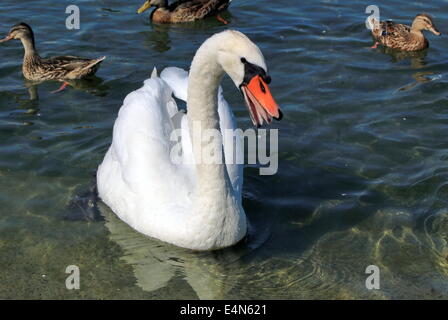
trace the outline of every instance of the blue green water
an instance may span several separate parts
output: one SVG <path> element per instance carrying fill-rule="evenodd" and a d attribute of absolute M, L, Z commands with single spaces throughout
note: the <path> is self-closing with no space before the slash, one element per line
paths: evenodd
<path fill-rule="evenodd" d="M 21 73 L 22 45 L 16 41 L 0 44 L 0 298 L 106 299 L 187 299 L 206 298 L 229 299 L 361 299 L 448 299 L 448 73 L 446 36 L 438 37 L 428 33 L 430 49 L 412 57 L 368 48 L 374 43 L 364 25 L 366 6 L 373 3 L 362 1 L 267 1 L 234 0 L 228 12 L 222 15 L 231 22 L 227 27 L 213 18 L 185 25 L 159 26 L 149 23 L 148 14 L 135 15 L 141 1 L 74 1 L 81 9 L 81 30 L 67 30 L 65 8 L 73 1 L 24 1 L 3 0 L 0 5 L 0 34 L 5 35 L 11 25 L 24 20 L 34 28 L 38 49 L 42 56 L 70 54 L 88 57 L 108 56 L 93 80 L 80 81 L 60 94 L 51 94 L 61 84 L 49 81 L 34 87 L 25 82 Z M 265 55 L 273 81 L 271 88 L 284 113 L 284 119 L 273 126 L 279 129 L 279 173 L 274 176 L 259 176 L 256 168 L 246 169 L 243 206 L 254 228 L 249 239 L 233 248 L 211 253 L 195 253 L 173 247 L 137 234 L 99 202 L 100 215 L 91 208 L 97 203 L 92 188 L 95 172 L 111 141 L 113 123 L 126 94 L 140 87 L 154 67 L 179 66 L 187 69 L 198 46 L 211 35 L 230 27 L 243 32 L 259 45 Z M 419 12 L 429 12 L 442 33 L 448 33 L 448 1 L 375 1 L 380 8 L 382 18 L 407 23 Z M 224 83 L 225 97 L 233 107 L 240 127 L 249 128 L 251 124 L 241 96 L 227 78 Z M 382 273 L 380 290 L 367 290 L 365 269 L 370 265 L 377 265 Z M 69 265 L 80 266 L 81 290 L 67 290 L 65 268 Z"/>

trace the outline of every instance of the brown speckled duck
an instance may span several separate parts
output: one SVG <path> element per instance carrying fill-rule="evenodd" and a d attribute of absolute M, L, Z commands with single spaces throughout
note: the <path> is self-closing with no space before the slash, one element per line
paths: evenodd
<path fill-rule="evenodd" d="M 13 26 L 10 30 L 8 35 L 3 39 L 0 42 L 4 42 L 14 39 L 20 39 L 24 47 L 25 52 L 24 56 L 22 69 L 24 77 L 29 80 L 35 81 L 58 80 L 70 80 L 81 79 L 93 75 L 98 69 L 100 64 L 106 57 L 102 57 L 97 59 L 88 59 L 72 56 L 60 56 L 48 58 L 41 58 L 38 53 L 35 46 L 34 34 L 30 26 L 23 22 Z M 62 90 L 69 84 L 65 81 L 60 89 L 54 92 Z"/>
<path fill-rule="evenodd" d="M 217 19 L 225 24 L 229 23 L 218 15 L 219 13 L 227 9 L 232 0 L 180 0 L 168 5 L 168 0 L 147 0 L 138 10 L 137 13 L 141 13 L 154 6 L 155 8 L 151 14 L 150 18 L 153 22 L 160 23 L 178 23 L 191 22 L 211 16 L 217 15 Z"/>
<path fill-rule="evenodd" d="M 403 24 L 397 24 L 391 21 L 382 21 L 378 23 L 373 19 L 369 20 L 372 30 L 372 34 L 376 42 L 372 48 L 376 48 L 379 44 L 394 49 L 405 51 L 416 51 L 425 49 L 429 46 L 429 42 L 425 37 L 422 31 L 426 30 L 430 31 L 439 37 L 441 34 L 434 25 L 431 17 L 427 14 L 418 14 L 413 21 L 412 26 L 408 26 Z"/>

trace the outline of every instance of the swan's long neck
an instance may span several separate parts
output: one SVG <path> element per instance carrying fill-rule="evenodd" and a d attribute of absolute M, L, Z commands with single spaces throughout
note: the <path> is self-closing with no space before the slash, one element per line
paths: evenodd
<path fill-rule="evenodd" d="M 217 107 L 217 97 L 219 85 L 224 74 L 224 71 L 217 61 L 215 51 L 211 48 L 212 46 L 206 44 L 199 49 L 194 58 L 191 67 L 189 79 L 187 105 L 188 103 L 188 118 L 194 153 L 196 161 L 197 187 L 200 189 L 207 188 L 205 189 L 215 188 L 224 189 L 230 187 L 230 183 L 227 173 L 222 153 L 215 157 L 213 163 L 207 165 L 207 159 L 203 157 L 207 150 L 222 150 L 222 142 L 218 139 L 204 139 L 200 136 L 205 134 L 207 130 L 213 130 L 220 133 L 218 108 Z"/>
<path fill-rule="evenodd" d="M 196 161 L 196 186 L 191 223 L 202 227 L 203 237 L 208 239 L 214 244 L 210 245 L 216 248 L 228 246 L 240 240 L 246 234 L 246 219 L 241 204 L 236 198 L 229 177 L 224 159 L 223 148 L 221 139 L 202 139 L 201 134 L 210 129 L 220 133 L 219 117 L 217 105 L 217 97 L 219 85 L 224 73 L 222 66 L 218 62 L 217 55 L 219 43 L 216 39 L 210 39 L 203 44 L 194 57 L 190 70 L 187 101 L 188 111 L 187 116 L 188 118 L 193 151 Z M 213 162 L 208 162 L 202 155 L 211 150 L 219 151 Z"/>

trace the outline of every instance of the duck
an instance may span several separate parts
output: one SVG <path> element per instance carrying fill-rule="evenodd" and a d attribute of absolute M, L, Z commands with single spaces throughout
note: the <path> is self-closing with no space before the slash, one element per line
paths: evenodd
<path fill-rule="evenodd" d="M 155 7 L 149 18 L 156 23 L 180 23 L 191 22 L 205 18 L 210 16 L 217 15 L 217 19 L 225 24 L 229 23 L 218 14 L 227 9 L 229 6 L 232 0 L 179 0 L 169 5 L 168 0 L 147 0 L 137 11 L 138 15 L 143 12 L 152 7 Z"/>
<path fill-rule="evenodd" d="M 280 120 L 283 115 L 269 88 L 270 78 L 265 60 L 259 48 L 243 33 L 233 30 L 226 30 L 212 36 L 201 45 L 193 58 L 189 72 L 175 67 L 167 67 L 158 77 L 156 69 L 139 89 L 127 95 L 119 111 L 113 127 L 112 142 L 97 170 L 97 188 L 100 199 L 122 220 L 139 233 L 179 247 L 199 251 L 217 250 L 231 246 L 242 240 L 247 233 L 248 223 L 242 204 L 243 164 L 231 159 L 244 159 L 241 137 L 231 108 L 223 97 L 220 81 L 227 73 L 242 94 L 254 126 L 270 124 L 273 119 Z M 174 98 L 186 101 L 186 111 L 178 106 Z M 219 133 L 210 139 L 206 132 Z M 215 157 L 211 160 L 204 157 L 211 154 Z"/>
<path fill-rule="evenodd" d="M 369 19 L 369 23 L 372 31 L 373 38 L 375 39 L 375 43 L 371 48 L 376 48 L 380 44 L 386 47 L 402 51 L 417 51 L 425 49 L 429 47 L 429 43 L 422 31 L 427 30 L 440 37 L 441 33 L 434 25 L 432 17 L 428 14 L 420 13 L 415 18 L 411 26 L 401 24 L 397 24 L 391 21 L 383 21 L 379 22 L 374 19 Z"/>
<path fill-rule="evenodd" d="M 82 79 L 94 75 L 98 69 L 100 64 L 106 57 L 102 57 L 95 59 L 89 59 L 73 56 L 58 56 L 47 58 L 41 58 L 36 49 L 34 33 L 32 29 L 28 24 L 22 22 L 12 26 L 7 36 L 3 39 L 0 42 L 5 42 L 13 39 L 17 39 L 21 40 L 25 51 L 24 55 L 22 68 L 23 76 L 28 80 L 42 82 L 42 81 L 53 80 L 63 81 L 62 86 L 53 93 L 61 91 L 69 84 L 66 80 L 73 80 Z"/>

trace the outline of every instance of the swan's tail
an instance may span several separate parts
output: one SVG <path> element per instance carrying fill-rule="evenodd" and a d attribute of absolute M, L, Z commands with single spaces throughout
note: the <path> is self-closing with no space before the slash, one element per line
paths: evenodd
<path fill-rule="evenodd" d="M 179 99 L 187 101 L 188 81 L 188 72 L 180 68 L 174 67 L 168 67 L 163 70 L 160 76 L 170 87 L 173 91 L 174 95 Z"/>
<path fill-rule="evenodd" d="M 151 75 L 151 79 L 154 79 L 158 77 L 158 74 L 157 69 L 155 66 L 154 68 Z"/>

